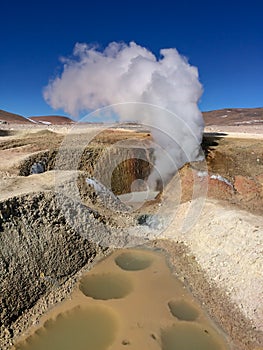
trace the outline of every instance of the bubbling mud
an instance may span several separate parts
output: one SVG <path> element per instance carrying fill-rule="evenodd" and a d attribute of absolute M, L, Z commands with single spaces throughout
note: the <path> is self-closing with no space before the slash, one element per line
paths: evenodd
<path fill-rule="evenodd" d="M 80 285 L 80 289 L 86 297 L 87 296 L 94 298 L 102 300 L 115 299 L 123 298 L 131 292 L 132 288 L 132 284 L 130 279 L 126 276 L 122 274 L 114 273 L 106 273 L 104 274 L 100 274 L 96 275 L 96 274 L 86 276 L 81 279 Z"/>
<path fill-rule="evenodd" d="M 134 271 L 143 270 L 149 267 L 153 261 L 152 257 L 148 256 L 145 254 L 141 252 L 124 252 L 116 257 L 115 259 L 115 263 L 122 269 L 128 271 Z"/>
<path fill-rule="evenodd" d="M 61 313 L 54 319 L 50 319 L 44 323 L 43 327 L 27 338 L 26 340 L 16 347 L 16 350 L 73 350 L 71 349 L 82 350 L 89 349 L 104 350 L 108 349 L 109 345 L 113 343 L 118 326 L 115 316 L 111 311 L 106 309 L 107 308 L 90 306 L 91 307 L 79 308 L 75 308 L 67 312 Z"/>
<path fill-rule="evenodd" d="M 40 326 L 36 329 L 29 330 L 15 347 L 16 350 L 63 350 L 71 349 L 82 350 L 90 349 L 103 350 L 109 349 L 120 350 L 125 346 L 131 350 L 145 349 L 156 350 L 229 350 L 230 346 L 222 330 L 218 328 L 189 292 L 186 286 L 173 275 L 166 262 L 166 257 L 159 252 L 139 249 L 117 250 L 96 265 L 91 271 L 84 273 L 69 299 L 58 305 L 40 320 Z"/>
<path fill-rule="evenodd" d="M 161 334 L 161 338 L 162 350 L 221 350 L 222 346 L 215 336 L 214 331 L 195 323 L 190 323 L 180 322 L 182 323 L 175 324 L 169 328 L 162 330 Z"/>
<path fill-rule="evenodd" d="M 185 301 L 186 300 L 180 300 L 178 301 L 170 301 L 168 304 L 170 310 L 173 316 L 180 320 L 190 321 L 194 321 L 198 318 L 199 314 L 198 310 L 191 304 L 190 303 Z"/>

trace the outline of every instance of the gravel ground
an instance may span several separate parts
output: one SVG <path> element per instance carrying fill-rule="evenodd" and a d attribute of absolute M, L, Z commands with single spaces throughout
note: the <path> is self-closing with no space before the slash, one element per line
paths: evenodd
<path fill-rule="evenodd" d="M 262 302 L 263 288 L 263 218 L 243 211 L 230 208 L 222 207 L 219 203 L 211 201 L 207 201 L 195 226 L 183 233 L 180 227 L 183 222 L 184 218 L 188 219 L 187 214 L 189 207 L 189 203 L 182 204 L 180 209 L 171 225 L 162 234 L 160 238 L 164 238 L 184 242 L 196 259 L 206 273 L 209 280 L 225 291 L 230 298 L 239 308 L 246 317 L 252 321 L 257 330 L 263 331 L 263 306 Z"/>

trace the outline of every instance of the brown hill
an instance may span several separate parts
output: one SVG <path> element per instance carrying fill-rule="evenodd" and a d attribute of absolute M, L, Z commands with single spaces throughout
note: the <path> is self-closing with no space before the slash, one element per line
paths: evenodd
<path fill-rule="evenodd" d="M 0 123 L 6 123 L 23 124 L 31 124 L 31 122 L 26 118 L 20 115 L 19 115 L 2 110 L 0 110 Z"/>
<path fill-rule="evenodd" d="M 256 125 L 263 124 L 263 108 L 227 108 L 225 109 L 203 112 L 203 116 L 206 126 L 215 125 L 223 125 L 232 126 L 245 125 L 243 126 L 250 125 Z"/>
<path fill-rule="evenodd" d="M 206 126 L 215 125 L 235 126 L 242 125 L 244 126 L 249 125 L 263 125 L 263 108 L 228 108 L 224 109 L 217 110 L 202 112 Z M 3 122 L 18 124 L 32 124 L 32 122 L 43 124 L 50 124 L 54 125 L 71 124 L 75 122 L 68 117 L 62 116 L 51 115 L 47 116 L 33 116 L 28 119 L 22 116 L 2 110 L 0 110 L 0 123 Z"/>
<path fill-rule="evenodd" d="M 54 125 L 54 124 L 58 125 L 65 124 L 73 124 L 74 122 L 73 120 L 68 117 L 62 116 L 50 115 L 48 116 L 34 116 L 30 117 L 30 120 L 32 120 L 38 123 L 46 124 L 50 124 Z"/>

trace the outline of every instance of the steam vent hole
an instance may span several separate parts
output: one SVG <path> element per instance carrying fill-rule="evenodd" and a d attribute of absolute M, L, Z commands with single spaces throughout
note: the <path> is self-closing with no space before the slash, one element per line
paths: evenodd
<path fill-rule="evenodd" d="M 136 181 L 137 185 L 142 184 L 135 190 L 140 191 L 145 190 L 144 180 L 146 180 L 150 174 L 152 166 L 148 161 L 141 159 L 134 158 L 130 158 L 123 161 L 115 167 L 112 173 L 111 180 L 111 188 L 114 194 L 118 195 L 131 192 L 132 184 Z M 140 180 L 140 182 L 137 181 Z"/>
<path fill-rule="evenodd" d="M 152 264 L 153 260 L 153 258 L 146 253 L 137 251 L 139 252 L 125 252 L 119 255 L 115 258 L 115 263 L 122 269 L 128 271 L 134 271 L 143 270 L 147 268 Z"/>
<path fill-rule="evenodd" d="M 96 274 L 88 275 L 82 278 L 80 282 L 80 286 L 79 287 L 81 291 L 85 296 L 94 298 L 95 299 L 105 300 L 112 299 L 118 299 L 123 298 L 129 294 L 132 290 L 132 283 L 129 277 L 122 274 L 114 273 L 106 273 L 104 274 Z"/>

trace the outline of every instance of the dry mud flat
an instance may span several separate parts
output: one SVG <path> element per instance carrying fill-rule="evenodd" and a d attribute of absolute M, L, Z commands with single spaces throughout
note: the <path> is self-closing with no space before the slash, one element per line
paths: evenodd
<path fill-rule="evenodd" d="M 230 185 L 218 179 L 208 179 L 208 196 L 205 200 L 189 198 L 189 169 L 182 170 L 182 202 L 178 204 L 176 187 L 172 182 L 160 199 L 138 210 L 137 214 L 155 214 L 157 209 L 161 210 L 163 204 L 168 203 L 168 211 L 176 214 L 166 230 L 142 229 L 145 246 L 163 249 L 175 274 L 184 282 L 203 307 L 230 339 L 231 349 L 261 349 L 263 342 L 262 335 L 263 325 L 262 304 L 263 286 L 262 231 L 263 223 L 260 214 L 262 207 L 262 140 L 254 138 L 249 140 L 237 139 L 236 143 L 217 133 L 211 136 L 206 145 L 208 170 L 211 174 L 221 175 Z M 131 245 L 137 245 L 133 232 L 142 228 L 133 225 L 131 216 L 108 212 L 88 189 L 80 189 L 82 198 L 90 209 L 82 215 L 82 206 L 67 198 L 64 212 L 57 208 L 54 193 L 54 155 L 62 140 L 66 127 L 59 134 L 47 128 L 28 131 L 20 127 L 19 134 L 15 135 L 16 130 L 2 132 L 0 149 L 1 161 L 1 291 L 1 348 L 8 349 L 30 325 L 37 324 L 39 316 L 70 294 L 83 269 L 87 270 L 105 255 L 112 251 L 112 245 L 101 247 L 98 243 L 98 233 L 111 237 L 116 233 L 131 232 L 128 240 Z M 137 148 L 141 144 L 147 145 L 149 135 L 145 132 L 118 130 L 101 135 L 101 139 L 88 150 L 89 158 L 82 160 L 80 171 L 90 171 L 88 163 L 95 160 L 100 149 L 118 140 L 127 139 L 133 136 Z M 115 175 L 116 179 L 127 177 L 127 183 L 114 183 L 117 193 L 139 176 L 148 176 L 145 164 L 132 161 L 120 168 Z M 31 164 L 43 158 L 48 158 L 47 172 L 28 176 Z M 75 224 L 81 229 L 89 231 L 89 237 L 79 236 L 74 229 Z M 256 184 L 248 194 L 244 189 L 247 179 Z M 60 179 L 63 184 L 72 182 L 71 175 L 65 173 Z M 66 218 L 76 217 L 77 223 L 68 226 Z M 181 230 L 181 222 L 186 222 L 190 230 Z M 85 128 L 81 128 L 80 134 L 85 134 Z M 240 162 L 243 156 L 247 161 Z"/>

